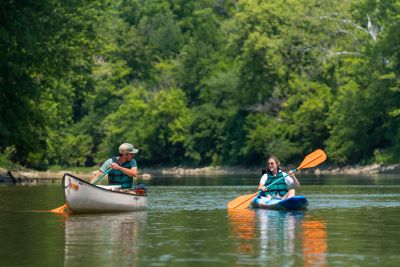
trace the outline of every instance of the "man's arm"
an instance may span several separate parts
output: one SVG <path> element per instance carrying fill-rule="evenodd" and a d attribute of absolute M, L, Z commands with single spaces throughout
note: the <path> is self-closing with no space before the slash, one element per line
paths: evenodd
<path fill-rule="evenodd" d="M 137 167 L 125 168 L 115 163 L 112 163 L 110 166 L 110 168 L 119 170 L 123 172 L 127 175 L 131 177 L 135 177 L 137 174 Z"/>
<path fill-rule="evenodd" d="M 91 184 L 93 184 L 99 176 L 101 176 L 103 173 L 100 169 L 93 177 L 90 181 Z"/>

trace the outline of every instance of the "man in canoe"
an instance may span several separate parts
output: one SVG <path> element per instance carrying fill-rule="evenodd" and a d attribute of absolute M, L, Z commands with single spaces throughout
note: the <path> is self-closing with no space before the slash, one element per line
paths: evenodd
<path fill-rule="evenodd" d="M 267 170 L 263 175 L 260 180 L 258 189 L 263 191 L 260 196 L 264 196 L 268 198 L 275 198 L 286 199 L 295 196 L 295 188 L 299 187 L 300 185 L 292 170 L 288 171 L 288 175 L 280 169 L 280 162 L 276 156 L 270 156 L 267 161 Z M 281 180 L 270 186 L 269 185 L 279 179 Z M 286 176 L 284 179 L 279 178 Z"/>
<path fill-rule="evenodd" d="M 137 164 L 135 159 L 133 159 L 134 155 L 140 150 L 134 148 L 132 144 L 128 143 L 124 143 L 119 146 L 119 156 L 110 158 L 104 162 L 99 171 L 90 181 L 92 184 L 96 179 L 110 168 L 112 170 L 108 172 L 109 185 L 120 185 L 122 190 L 132 188 L 133 177 L 137 176 Z"/>

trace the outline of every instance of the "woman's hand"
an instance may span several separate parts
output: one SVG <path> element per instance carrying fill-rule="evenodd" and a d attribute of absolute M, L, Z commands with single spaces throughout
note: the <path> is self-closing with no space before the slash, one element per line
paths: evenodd
<path fill-rule="evenodd" d="M 266 191 L 266 187 L 264 186 L 259 186 L 259 188 L 258 189 L 263 191 L 264 193 Z"/>

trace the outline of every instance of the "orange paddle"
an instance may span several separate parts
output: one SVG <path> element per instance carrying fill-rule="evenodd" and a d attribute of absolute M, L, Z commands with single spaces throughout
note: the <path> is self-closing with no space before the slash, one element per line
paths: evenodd
<path fill-rule="evenodd" d="M 65 202 L 65 204 L 61 206 L 54 209 L 50 210 L 50 212 L 57 213 L 64 213 L 64 209 L 69 207 L 67 205 Z"/>
<path fill-rule="evenodd" d="M 320 149 L 318 149 L 313 152 L 307 155 L 302 162 L 298 167 L 292 170 L 294 172 L 301 169 L 314 167 L 320 164 L 325 161 L 327 157 L 324 151 Z M 240 196 L 229 202 L 228 203 L 228 209 L 246 209 L 249 205 L 254 197 L 260 192 L 258 190 L 257 192 L 252 194 Z M 274 184 L 280 180 L 283 179 L 288 176 L 288 174 L 268 185 L 270 186 Z"/>

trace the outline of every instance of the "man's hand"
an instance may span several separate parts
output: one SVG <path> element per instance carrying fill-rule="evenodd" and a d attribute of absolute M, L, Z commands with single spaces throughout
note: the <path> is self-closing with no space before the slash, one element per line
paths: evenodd
<path fill-rule="evenodd" d="M 114 169 L 121 170 L 121 166 L 120 166 L 116 163 L 111 163 L 110 166 L 111 169 Z"/>

